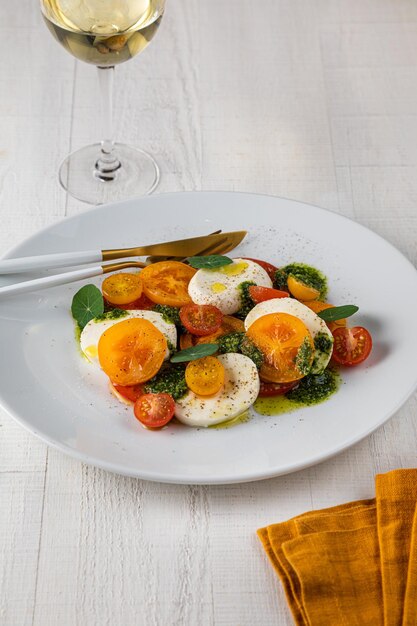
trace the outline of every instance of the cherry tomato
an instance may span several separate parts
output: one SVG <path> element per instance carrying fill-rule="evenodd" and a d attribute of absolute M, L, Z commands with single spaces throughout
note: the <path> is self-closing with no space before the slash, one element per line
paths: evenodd
<path fill-rule="evenodd" d="M 268 274 L 272 281 L 274 280 L 275 274 L 275 273 L 278 268 L 272 264 L 269 263 L 261 260 L 251 258 L 247 258 L 247 260 L 250 260 L 256 263 L 262 267 Z"/>
<path fill-rule="evenodd" d="M 215 305 L 208 305 L 188 304 L 180 308 L 180 318 L 183 325 L 191 334 L 199 336 L 205 336 L 216 332 L 221 326 L 223 318 L 222 312 Z"/>
<path fill-rule="evenodd" d="M 352 328 L 342 327 L 338 328 L 333 332 L 334 342 L 332 358 L 336 363 L 347 366 L 354 366 L 363 362 L 370 354 L 372 347 L 372 338 L 369 332 L 365 328 L 357 326 Z"/>
<path fill-rule="evenodd" d="M 175 407 L 175 402 L 169 394 L 165 393 L 151 394 L 144 394 L 137 399 L 134 406 L 134 413 L 136 418 L 143 424 L 149 428 L 160 428 L 166 425 L 171 420 L 174 415 Z"/>
<path fill-rule="evenodd" d="M 261 381 L 260 386 L 259 397 L 272 397 L 286 394 L 290 390 L 297 386 L 299 381 L 295 381 L 287 383 L 269 383 Z"/>
<path fill-rule="evenodd" d="M 189 362 L 185 371 L 185 378 L 187 385 L 191 391 L 200 396 L 210 396 L 216 394 L 222 387 L 224 383 L 225 373 L 223 364 L 215 356 L 208 356 Z"/>
<path fill-rule="evenodd" d="M 117 308 L 125 310 L 149 310 L 154 309 L 155 303 L 150 300 L 143 292 L 142 295 L 136 300 L 127 304 L 123 304 L 113 305 L 110 303 L 108 303 L 111 308 Z M 107 299 L 106 302 L 107 304 Z"/>
<path fill-rule="evenodd" d="M 179 307 L 192 302 L 188 292 L 188 285 L 197 270 L 183 263 L 175 261 L 163 261 L 151 264 L 144 268 L 141 272 L 144 293 L 155 303 Z"/>
<path fill-rule="evenodd" d="M 183 349 L 202 343 L 216 343 L 219 337 L 235 332 L 244 332 L 244 322 L 240 319 L 225 315 L 223 318 L 220 328 L 215 332 L 209 335 L 202 337 L 198 337 L 189 333 L 183 333 L 180 337 L 180 348 Z"/>
<path fill-rule="evenodd" d="M 297 317 L 284 313 L 270 313 L 259 318 L 247 329 L 247 335 L 264 355 L 265 360 L 260 369 L 260 378 L 267 382 L 287 383 L 302 378 L 313 361 L 314 351 L 314 345 L 310 332 L 302 321 Z M 308 345 L 312 349 L 306 353 L 305 360 L 300 358 Z"/>
<path fill-rule="evenodd" d="M 249 286 L 249 294 L 252 300 L 257 304 L 264 301 L 273 299 L 277 298 L 290 297 L 288 292 L 271 288 L 259 286 Z"/>
<path fill-rule="evenodd" d="M 133 403 L 141 396 L 145 394 L 145 392 L 142 385 L 139 384 L 130 386 L 124 386 L 116 384 L 113 384 L 114 389 L 124 398 L 128 400 Z"/>
<path fill-rule="evenodd" d="M 305 284 L 298 279 L 290 275 L 287 280 L 288 289 L 295 298 L 300 301 L 313 301 L 318 299 L 320 295 L 320 291 L 316 289 Z"/>
<path fill-rule="evenodd" d="M 180 335 L 179 344 L 181 350 L 192 347 L 195 343 L 196 337 L 187 332 Z"/>
<path fill-rule="evenodd" d="M 140 298 L 142 291 L 142 280 L 139 274 L 120 272 L 109 276 L 102 282 L 102 290 L 104 298 L 111 304 L 116 306 L 120 305 L 124 305 Z"/>
<path fill-rule="evenodd" d="M 124 386 L 135 385 L 147 381 L 157 373 L 164 360 L 167 348 L 167 341 L 163 334 L 149 321 L 141 318 L 134 318 L 121 321 L 108 328 L 101 336 L 98 343 L 98 354 L 101 368 L 109 377 L 112 382 Z"/>

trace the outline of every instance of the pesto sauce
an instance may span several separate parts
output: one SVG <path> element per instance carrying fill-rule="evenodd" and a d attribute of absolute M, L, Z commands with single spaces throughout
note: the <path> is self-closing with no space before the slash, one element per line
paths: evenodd
<path fill-rule="evenodd" d="M 144 386 L 146 393 L 167 393 L 171 395 L 174 400 L 178 400 L 188 392 L 188 388 L 185 379 L 185 367 L 181 364 L 175 364 L 165 363 L 155 376 L 144 384 Z"/>
<path fill-rule="evenodd" d="M 219 337 L 217 341 L 220 354 L 229 353 L 240 353 L 249 358 L 253 361 L 258 369 L 260 368 L 264 360 L 263 354 L 251 340 L 247 337 L 245 332 L 233 332 Z"/>
<path fill-rule="evenodd" d="M 298 351 L 295 359 L 295 363 L 298 370 L 301 374 L 306 375 L 310 371 L 313 354 L 313 349 L 311 343 L 310 337 L 305 337 Z"/>
<path fill-rule="evenodd" d="M 316 375 L 311 374 L 302 379 L 298 387 L 281 396 L 262 398 L 258 398 L 254 404 L 254 408 L 257 413 L 270 416 L 293 412 L 298 409 L 314 405 L 319 404 L 325 401 L 338 390 L 341 380 L 339 374 L 333 370 L 327 369 L 322 374 Z"/>
<path fill-rule="evenodd" d="M 257 284 L 252 281 L 244 281 L 238 285 L 238 289 L 240 293 L 240 297 L 241 305 L 239 310 L 233 314 L 234 316 L 242 320 L 244 320 L 249 312 L 254 308 L 255 304 L 249 294 L 249 287 Z"/>
<path fill-rule="evenodd" d="M 152 310 L 161 314 L 164 321 L 168 323 L 171 323 L 176 325 L 180 325 L 181 323 L 180 317 L 179 313 L 180 309 L 176 307 L 165 305 L 156 304 Z"/>
<path fill-rule="evenodd" d="M 322 372 L 327 365 L 329 361 L 329 355 L 331 354 L 333 346 L 333 341 L 328 334 L 323 332 L 319 332 L 314 339 L 314 345 L 315 349 L 314 358 L 311 368 L 310 372 L 317 374 Z"/>
<path fill-rule="evenodd" d="M 219 348 L 219 353 L 223 354 L 226 353 L 237 353 L 239 352 L 242 341 L 245 336 L 245 332 L 234 332 L 224 335 L 220 336 L 217 341 Z"/>
<path fill-rule="evenodd" d="M 107 320 L 115 320 L 120 319 L 127 316 L 128 315 L 128 311 L 116 308 L 108 311 L 97 317 L 93 318 L 93 321 L 98 323 L 99 322 Z"/>
<path fill-rule="evenodd" d="M 283 289 L 288 290 L 287 280 L 289 276 L 292 276 L 300 282 L 307 286 L 315 289 L 320 292 L 319 299 L 324 300 L 327 294 L 328 288 L 326 276 L 319 270 L 306 264 L 300 263 L 291 263 L 284 267 L 279 269 L 275 272 L 274 285 L 277 289 Z"/>

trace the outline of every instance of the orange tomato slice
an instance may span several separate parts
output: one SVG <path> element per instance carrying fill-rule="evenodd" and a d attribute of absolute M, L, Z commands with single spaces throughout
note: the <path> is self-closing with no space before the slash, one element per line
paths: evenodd
<path fill-rule="evenodd" d="M 265 360 L 260 372 L 262 379 L 268 382 L 275 382 L 282 383 L 297 380 L 306 375 L 311 366 L 314 355 L 314 344 L 310 333 L 304 323 L 296 317 L 285 313 L 270 313 L 259 318 L 247 329 L 247 335 L 262 352 Z"/>
<path fill-rule="evenodd" d="M 141 318 L 134 318 L 119 322 L 110 327 L 101 335 L 98 345 L 98 353 L 100 365 L 113 383 L 124 386 L 136 385 L 152 378 L 159 370 L 163 362 L 167 348 L 167 342 L 163 334 L 149 321 Z"/>
<path fill-rule="evenodd" d="M 179 307 L 192 302 L 188 292 L 188 285 L 197 270 L 183 263 L 175 261 L 161 261 L 147 266 L 141 272 L 141 276 L 143 283 L 143 290 L 147 297 L 156 303 Z"/>
<path fill-rule="evenodd" d="M 125 305 L 131 303 L 140 298 L 142 294 L 142 282 L 140 274 L 128 273 L 121 272 L 109 276 L 102 282 L 102 290 L 104 298 L 112 305 Z"/>
<path fill-rule="evenodd" d="M 313 312 L 318 313 L 324 310 L 329 308 L 333 308 L 335 305 L 330 304 L 325 302 L 317 301 L 306 301 L 302 303 L 313 311 Z M 347 326 L 347 319 L 341 319 L 333 322 L 326 322 L 327 326 L 332 332 L 338 328 Z"/>
<path fill-rule="evenodd" d="M 290 275 L 287 280 L 287 285 L 290 292 L 295 298 L 301 301 L 313 301 L 318 299 L 321 293 L 316 289 L 312 287 L 306 285 L 299 280 L 294 277 Z"/>
<path fill-rule="evenodd" d="M 223 364 L 215 356 L 207 356 L 188 363 L 185 372 L 185 378 L 187 385 L 191 391 L 200 396 L 211 396 L 217 393 L 223 387 L 225 375 Z"/>

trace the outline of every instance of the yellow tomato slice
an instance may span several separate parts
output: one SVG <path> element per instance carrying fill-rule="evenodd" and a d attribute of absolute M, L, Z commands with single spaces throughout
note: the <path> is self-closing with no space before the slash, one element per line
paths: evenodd
<path fill-rule="evenodd" d="M 207 356 L 188 363 L 185 372 L 185 378 L 187 385 L 191 391 L 200 396 L 211 396 L 217 393 L 223 387 L 225 374 L 223 365 L 215 356 Z"/>
<path fill-rule="evenodd" d="M 330 304 L 325 302 L 317 301 L 306 301 L 302 303 L 313 311 L 313 312 L 318 313 L 324 310 L 329 308 L 333 308 L 335 305 Z M 338 328 L 347 326 L 347 319 L 341 319 L 333 322 L 326 322 L 327 326 L 332 332 Z"/>
<path fill-rule="evenodd" d="M 265 360 L 261 370 L 261 375 L 267 382 L 290 382 L 302 378 L 310 369 L 314 355 L 314 344 L 310 333 L 304 323 L 296 317 L 285 313 L 270 313 L 259 318 L 248 328 L 247 335 L 262 352 Z"/>
<path fill-rule="evenodd" d="M 122 305 L 131 303 L 140 298 L 142 291 L 142 280 L 139 274 L 121 272 L 109 276 L 102 282 L 102 290 L 104 298 L 110 303 L 114 305 Z"/>
<path fill-rule="evenodd" d="M 119 322 L 110 327 L 101 335 L 98 345 L 98 353 L 100 365 L 113 383 L 124 386 L 135 385 L 147 381 L 157 373 L 163 362 L 167 348 L 167 342 L 163 334 L 149 321 L 141 318 L 134 318 Z"/>
<path fill-rule="evenodd" d="M 149 299 L 156 303 L 179 307 L 192 302 L 188 292 L 188 285 L 197 270 L 183 263 L 175 261 L 164 261 L 155 263 L 149 265 L 142 270 L 141 274 L 144 292 Z"/>
<path fill-rule="evenodd" d="M 317 300 L 321 293 L 317 289 L 308 286 L 301 282 L 301 281 L 290 275 L 287 280 L 288 289 L 293 296 L 297 299 L 303 301 Z"/>

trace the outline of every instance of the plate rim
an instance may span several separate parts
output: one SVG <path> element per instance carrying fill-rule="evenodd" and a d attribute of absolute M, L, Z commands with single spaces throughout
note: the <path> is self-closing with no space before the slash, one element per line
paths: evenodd
<path fill-rule="evenodd" d="M 221 485 L 245 483 L 268 479 L 288 474 L 308 468 L 325 461 L 352 447 L 369 436 L 392 418 L 407 401 L 417 388 L 417 370 L 413 382 L 403 396 L 390 411 L 364 432 L 348 439 L 327 453 L 318 453 L 308 458 L 303 462 L 296 462 L 283 468 L 269 471 L 252 471 L 232 477 L 201 478 L 193 481 L 188 475 L 176 475 L 173 479 L 167 474 L 154 472 L 140 471 L 130 471 L 123 465 L 101 460 L 56 441 L 48 435 L 40 432 L 11 408 L 6 400 L 0 394 L 0 406 L 7 414 L 27 431 L 53 448 L 90 466 L 121 475 L 149 481 L 171 484 L 200 485 Z M 38 230 L 10 248 L 0 256 L 1 259 L 12 258 L 13 254 L 22 246 L 35 240 L 39 234 L 47 232 L 62 224 L 77 220 L 82 215 L 100 211 L 110 207 L 115 207 L 133 202 L 151 201 L 155 198 L 190 195 L 213 194 L 224 194 L 236 196 L 243 195 L 269 198 L 275 200 L 282 200 L 296 204 L 310 207 L 319 212 L 332 215 L 339 219 L 347 221 L 366 231 L 371 236 L 389 246 L 393 252 L 409 265 L 411 270 L 417 275 L 417 269 L 409 259 L 396 247 L 382 236 L 350 217 L 308 202 L 271 194 L 224 190 L 195 190 L 160 193 L 150 196 L 133 197 L 117 202 L 98 205 L 71 216 L 65 216 Z"/>

